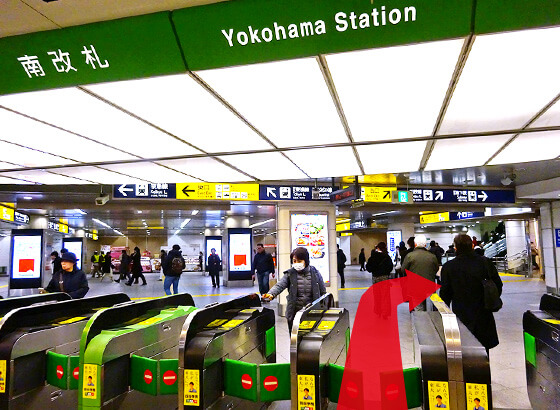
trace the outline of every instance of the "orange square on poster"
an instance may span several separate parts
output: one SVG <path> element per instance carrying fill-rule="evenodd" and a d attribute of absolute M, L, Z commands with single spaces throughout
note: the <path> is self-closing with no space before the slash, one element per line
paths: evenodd
<path fill-rule="evenodd" d="M 34 271 L 34 259 L 20 259 L 19 262 L 19 271 L 20 273 L 24 273 L 30 271 Z"/>
<path fill-rule="evenodd" d="M 247 256 L 245 255 L 234 255 L 234 266 L 239 266 L 248 264 L 247 263 Z"/>

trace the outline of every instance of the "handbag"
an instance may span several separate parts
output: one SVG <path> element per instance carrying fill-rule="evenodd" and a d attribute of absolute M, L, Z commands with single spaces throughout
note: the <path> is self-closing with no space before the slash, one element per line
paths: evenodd
<path fill-rule="evenodd" d="M 502 308 L 503 304 L 497 287 L 494 281 L 490 278 L 488 270 L 487 260 L 484 259 L 485 272 L 487 277 L 482 279 L 482 283 L 484 294 L 484 306 L 486 310 L 493 312 L 498 312 Z"/>
<path fill-rule="evenodd" d="M 271 288 L 275 285 L 277 284 L 277 280 L 276 278 L 273 278 L 269 279 L 269 288 Z"/>

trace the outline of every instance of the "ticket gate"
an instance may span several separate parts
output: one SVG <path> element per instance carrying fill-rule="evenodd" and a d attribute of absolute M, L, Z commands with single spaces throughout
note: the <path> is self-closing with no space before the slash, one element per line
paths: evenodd
<path fill-rule="evenodd" d="M 527 385 L 528 394 L 533 409 L 545 409 L 560 408 L 560 353 L 560 297 L 556 295 L 544 294 L 541 299 L 539 310 L 525 312 L 523 316 L 523 323 Z"/>
<path fill-rule="evenodd" d="M 425 312 L 413 312 L 413 323 L 415 355 L 415 359 L 421 372 L 423 404 L 425 409 L 433 408 L 437 402 L 437 396 L 449 408 L 464 410 L 474 408 L 474 399 L 478 398 L 482 406 L 487 409 L 492 409 L 491 376 L 488 356 L 485 349 L 472 334 L 456 317 L 451 310 L 437 295 L 433 295 L 431 300 L 436 310 Z"/>
<path fill-rule="evenodd" d="M 333 402 L 337 402 L 350 336 L 350 329 L 349 312 L 343 308 L 336 308 L 332 294 L 327 293 L 298 312 L 295 317 L 292 329 L 290 344 L 291 398 L 291 409 L 299 409 L 303 406 L 315 409 L 325 409 L 334 406 Z"/>
<path fill-rule="evenodd" d="M 178 349 L 179 337 L 186 317 L 196 310 L 192 296 L 184 293 L 151 300 L 126 303 L 99 312 L 90 319 L 83 333 L 80 344 L 80 373 L 78 403 L 79 409 L 153 409 L 177 409 L 177 389 Z"/>
<path fill-rule="evenodd" d="M 179 353 L 179 409 L 213 409 L 232 408 L 249 409 L 266 407 L 267 400 L 261 392 L 261 382 L 260 376 L 263 364 L 275 362 L 276 356 L 275 333 L 275 316 L 273 310 L 261 306 L 260 295 L 252 294 L 226 302 L 213 304 L 191 313 L 185 322 L 180 336 Z"/>
<path fill-rule="evenodd" d="M 52 293 L 38 294 L 26 296 L 9 298 L 5 299 L 0 299 L 0 318 L 12 310 L 23 307 L 26 307 L 35 304 L 42 303 L 63 301 L 72 299 L 69 295 L 65 293 L 58 292 L 56 293 Z"/>
<path fill-rule="evenodd" d="M 83 299 L 67 300 L 37 304 L 12 310 L 5 315 L 0 322 L 0 409 L 16 409 L 75 408 L 77 401 L 77 386 L 79 341 L 88 319 L 101 309 L 130 300 L 126 294 L 121 293 Z M 28 302 L 49 299 L 56 300 L 65 299 L 66 294 L 40 295 L 14 299 L 14 305 L 21 304 L 23 299 Z"/>

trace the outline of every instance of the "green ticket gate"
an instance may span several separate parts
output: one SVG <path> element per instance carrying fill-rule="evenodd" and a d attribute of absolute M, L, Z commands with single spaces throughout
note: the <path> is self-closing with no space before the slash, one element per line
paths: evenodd
<path fill-rule="evenodd" d="M 80 409 L 154 408 L 163 409 L 177 409 L 178 349 L 179 337 L 186 317 L 196 310 L 191 295 L 184 293 L 152 300 L 128 303 L 99 312 L 89 320 L 84 330 L 80 344 L 80 373 L 78 403 Z"/>
<path fill-rule="evenodd" d="M 260 295 L 252 294 L 223 303 L 210 305 L 194 312 L 185 321 L 181 335 L 179 355 L 179 409 L 233 408 L 248 409 L 266 407 L 268 401 L 277 400 L 276 395 L 288 388 L 288 376 L 284 382 L 275 376 L 277 370 L 290 365 L 276 365 L 275 322 L 274 311 L 261 306 Z"/>
<path fill-rule="evenodd" d="M 80 338 L 89 318 L 101 309 L 131 300 L 126 294 L 115 294 L 82 299 L 43 303 L 15 309 L 6 314 L 0 322 L 0 378 L 0 407 L 6 409 L 16 409 L 75 408 L 77 403 L 78 354 Z M 54 300 L 64 298 L 64 294 L 55 295 Z M 29 296 L 27 300 L 41 300 Z"/>

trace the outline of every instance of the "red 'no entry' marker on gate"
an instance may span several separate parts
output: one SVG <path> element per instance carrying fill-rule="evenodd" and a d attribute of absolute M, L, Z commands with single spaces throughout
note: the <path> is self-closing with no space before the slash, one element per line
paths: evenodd
<path fill-rule="evenodd" d="M 176 382 L 177 378 L 177 374 L 173 371 L 171 370 L 167 370 L 169 371 L 164 372 L 163 376 L 163 380 L 164 384 L 168 385 L 172 385 Z"/>
<path fill-rule="evenodd" d="M 265 378 L 263 383 L 264 387 L 267 391 L 273 391 L 277 389 L 278 385 L 278 381 L 276 377 L 272 376 L 269 376 Z"/>
<path fill-rule="evenodd" d="M 243 388 L 249 390 L 247 389 L 251 389 L 253 385 L 253 381 L 250 375 L 246 374 L 244 374 L 241 379 L 241 383 Z"/>
<path fill-rule="evenodd" d="M 75 367 L 77 368 L 74 368 L 73 372 L 73 376 L 77 381 L 79 378 L 79 367 Z"/>
<path fill-rule="evenodd" d="M 58 379 L 62 379 L 63 375 L 64 375 L 64 371 L 62 366 L 60 365 L 58 365 L 56 369 L 56 374 Z"/>
<path fill-rule="evenodd" d="M 152 372 L 151 371 L 147 369 L 144 373 L 144 380 L 146 384 L 150 384 L 152 382 L 153 378 Z"/>

